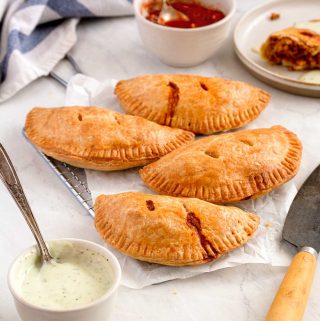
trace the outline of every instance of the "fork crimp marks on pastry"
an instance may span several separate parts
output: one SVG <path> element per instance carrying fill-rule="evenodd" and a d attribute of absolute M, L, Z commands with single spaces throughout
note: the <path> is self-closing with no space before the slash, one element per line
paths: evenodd
<path fill-rule="evenodd" d="M 47 155 L 59 160 L 78 167 L 100 170 L 117 170 L 144 165 L 156 160 L 179 147 L 188 143 L 194 139 L 194 133 L 159 125 L 137 116 L 125 115 L 105 108 L 91 107 L 66 107 L 62 108 L 35 108 L 28 114 L 25 125 L 26 133 L 31 142 Z"/>
<path fill-rule="evenodd" d="M 115 91 L 120 103 L 127 113 L 143 117 L 160 124 L 183 129 L 202 134 L 211 134 L 217 132 L 224 131 L 243 126 L 256 118 L 267 105 L 270 99 L 270 94 L 260 89 L 243 82 L 227 80 L 219 78 L 188 75 L 146 75 L 131 79 L 119 81 L 116 86 Z"/>
<path fill-rule="evenodd" d="M 136 192 L 128 192 L 114 195 L 101 195 L 96 199 L 95 208 L 95 221 L 96 229 L 104 240 L 113 247 L 125 254 L 139 260 L 155 263 L 174 266 L 195 265 L 206 263 L 218 258 L 227 253 L 245 244 L 253 235 L 259 224 L 259 217 L 235 207 L 220 206 L 192 198 L 188 199 L 157 195 L 152 195 Z M 151 201 L 153 206 L 150 211 Z"/>
<path fill-rule="evenodd" d="M 162 194 L 186 197 L 195 197 L 218 204 L 238 201 L 258 197 L 283 184 L 295 176 L 299 168 L 302 151 L 302 146 L 296 135 L 280 126 L 269 128 L 242 131 L 204 138 L 196 141 L 189 145 L 179 149 L 140 170 L 140 176 L 148 187 Z"/>

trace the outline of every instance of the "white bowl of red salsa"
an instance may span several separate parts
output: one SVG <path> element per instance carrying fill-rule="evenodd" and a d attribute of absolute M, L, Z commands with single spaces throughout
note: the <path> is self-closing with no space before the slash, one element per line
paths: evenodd
<path fill-rule="evenodd" d="M 158 24 L 158 18 L 160 13 L 162 1 L 156 0 L 135 0 L 134 5 L 139 32 L 146 48 L 156 56 L 164 63 L 177 67 L 187 67 L 197 65 L 210 58 L 221 46 L 223 42 L 227 37 L 231 26 L 231 20 L 236 8 L 236 0 L 206 0 L 188 1 L 184 0 L 168 1 L 174 8 L 187 16 L 190 21 L 172 21 L 165 24 Z"/>

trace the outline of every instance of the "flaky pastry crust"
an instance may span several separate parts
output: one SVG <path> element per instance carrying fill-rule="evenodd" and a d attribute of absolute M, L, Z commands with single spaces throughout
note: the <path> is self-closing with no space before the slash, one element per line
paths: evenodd
<path fill-rule="evenodd" d="M 243 82 L 211 77 L 206 77 L 190 75 L 164 75 L 146 75 L 127 80 L 119 81 L 115 89 L 116 94 L 122 107 L 130 114 L 140 116 L 160 124 L 191 131 L 195 133 L 204 134 L 211 134 L 217 132 L 224 131 L 243 126 L 256 118 L 267 105 L 271 96 L 266 92 Z"/>
<path fill-rule="evenodd" d="M 302 149 L 302 145 L 295 134 L 280 126 L 276 126 L 269 128 L 247 130 L 204 138 L 194 142 L 188 146 L 183 147 L 140 170 L 140 176 L 148 187 L 162 194 L 187 197 L 194 197 L 218 204 L 239 201 L 245 199 L 257 197 L 266 193 L 290 180 L 297 172 L 300 164 Z"/>
<path fill-rule="evenodd" d="M 101 195 L 96 199 L 95 208 L 95 223 L 97 231 L 106 242 L 123 253 L 136 259 L 153 263 L 176 266 L 203 264 L 218 258 L 224 254 L 245 244 L 254 233 L 259 224 L 259 217 L 235 207 L 228 207 L 215 205 L 193 198 L 181 198 L 132 192 L 113 195 Z"/>
<path fill-rule="evenodd" d="M 124 169 L 144 165 L 156 160 L 179 147 L 188 143 L 194 139 L 194 133 L 159 125 L 139 117 L 127 115 L 103 108 L 93 107 L 63 107 L 61 108 L 34 108 L 27 116 L 25 127 L 26 134 L 31 142 L 47 155 L 77 167 L 108 171 Z"/>

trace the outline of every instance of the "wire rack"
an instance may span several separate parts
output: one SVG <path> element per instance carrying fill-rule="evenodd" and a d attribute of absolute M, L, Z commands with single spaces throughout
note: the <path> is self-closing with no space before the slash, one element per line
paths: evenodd
<path fill-rule="evenodd" d="M 92 196 L 87 184 L 86 175 L 84 169 L 74 167 L 65 163 L 59 161 L 47 156 L 37 149 L 28 139 L 23 130 L 23 134 L 26 139 L 35 149 L 64 184 L 67 188 L 88 212 L 94 218 L 94 212 Z"/>

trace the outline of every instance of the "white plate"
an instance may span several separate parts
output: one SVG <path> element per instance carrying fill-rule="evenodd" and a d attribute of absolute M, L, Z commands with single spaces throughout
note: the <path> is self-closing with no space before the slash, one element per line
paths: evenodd
<path fill-rule="evenodd" d="M 320 19 L 320 0 L 278 0 L 274 1 L 270 1 L 254 8 L 242 17 L 235 29 L 234 38 L 235 49 L 239 58 L 252 74 L 261 80 L 279 89 L 287 91 L 296 94 L 316 97 L 320 97 L 320 85 L 304 82 L 300 80 L 301 76 L 307 72 L 299 71 L 288 71 L 284 66 L 272 66 L 262 60 L 259 54 L 259 50 L 262 44 L 268 37 L 273 32 L 292 26 L 296 23 L 308 21 L 314 19 Z M 281 18 L 271 21 L 269 18 L 272 12 L 279 13 Z"/>

